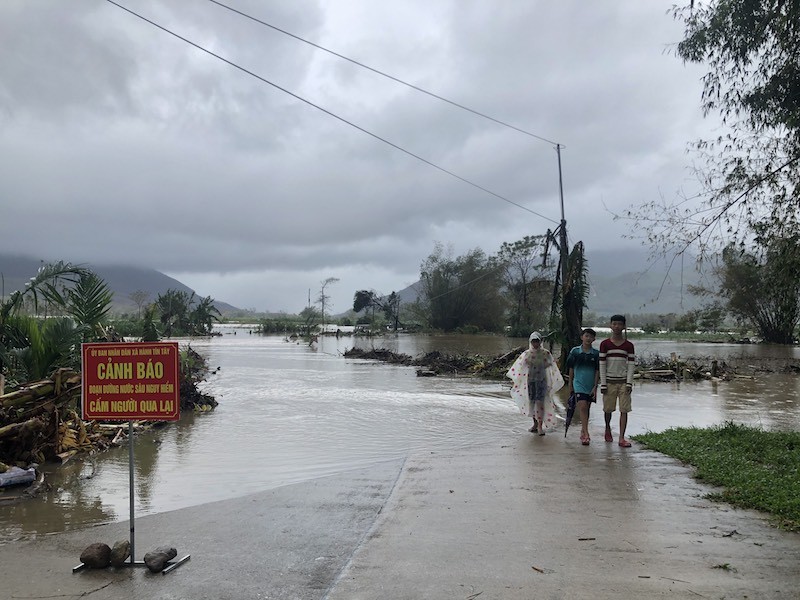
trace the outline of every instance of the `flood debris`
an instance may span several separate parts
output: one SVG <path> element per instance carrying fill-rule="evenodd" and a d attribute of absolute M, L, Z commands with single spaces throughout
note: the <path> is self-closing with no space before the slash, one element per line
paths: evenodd
<path fill-rule="evenodd" d="M 657 382 L 700 380 L 730 381 L 736 379 L 754 379 L 765 373 L 779 373 L 800 374 L 800 359 L 760 359 L 751 357 L 721 359 L 716 357 L 695 357 L 683 358 L 672 352 L 669 358 L 654 354 L 637 357 L 635 379 Z M 356 348 L 345 351 L 343 357 L 376 360 L 392 364 L 419 367 L 416 371 L 417 376 L 426 377 L 441 375 L 478 377 L 503 380 L 507 371 L 525 347 L 517 347 L 503 354 L 491 357 L 465 353 L 457 354 L 446 354 L 435 350 L 415 358 L 408 355 L 395 353 L 385 348 L 365 350 Z"/>
<path fill-rule="evenodd" d="M 417 376 L 426 377 L 441 375 L 462 376 L 471 376 L 501 379 L 519 354 L 523 351 L 525 347 L 520 347 L 496 357 L 487 357 L 475 354 L 462 353 L 458 354 L 448 354 L 437 351 L 431 351 L 418 358 L 414 358 L 406 354 L 398 354 L 384 348 L 365 350 L 355 348 L 344 351 L 344 358 L 357 358 L 382 361 L 391 364 L 420 367 L 416 370 Z"/>
<path fill-rule="evenodd" d="M 64 463 L 79 454 L 92 454 L 127 443 L 129 426 L 127 421 L 84 421 L 81 417 L 81 398 L 82 382 L 81 373 L 67 368 L 58 368 L 46 379 L 23 384 L 16 389 L 0 396 L 0 466 L 0 473 L 12 466 L 27 468 L 32 464 L 50 462 Z M 206 412 L 213 409 L 218 403 L 213 397 L 200 391 L 198 386 L 210 373 L 205 359 L 189 347 L 181 352 L 179 375 L 180 379 L 180 405 L 182 411 Z M 165 425 L 163 421 L 133 421 L 132 428 L 134 434 Z"/>

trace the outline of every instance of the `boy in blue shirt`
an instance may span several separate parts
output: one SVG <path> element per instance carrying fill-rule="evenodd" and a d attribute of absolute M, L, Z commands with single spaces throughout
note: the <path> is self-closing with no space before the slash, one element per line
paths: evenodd
<path fill-rule="evenodd" d="M 581 338 L 582 344 L 573 348 L 568 355 L 567 360 L 570 393 L 575 395 L 577 408 L 580 416 L 581 424 L 581 433 L 580 440 L 583 445 L 589 445 L 590 439 L 588 428 L 588 424 L 590 409 L 590 403 L 596 402 L 596 394 L 599 381 L 599 351 L 591 346 L 597 337 L 594 330 L 588 327 L 582 331 Z"/>

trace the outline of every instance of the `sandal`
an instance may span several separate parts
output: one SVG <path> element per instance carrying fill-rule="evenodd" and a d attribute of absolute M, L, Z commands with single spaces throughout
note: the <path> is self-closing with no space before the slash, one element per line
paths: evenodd
<path fill-rule="evenodd" d="M 581 436 L 580 440 L 582 445 L 589 445 L 590 443 L 590 438 L 587 434 L 586 436 Z"/>
<path fill-rule="evenodd" d="M 539 434 L 539 436 L 545 436 L 545 431 L 540 431 Z"/>
<path fill-rule="evenodd" d="M 629 448 L 633 445 L 628 441 L 623 438 L 622 437 L 619 441 L 618 445 L 621 447 L 625 448 Z"/>

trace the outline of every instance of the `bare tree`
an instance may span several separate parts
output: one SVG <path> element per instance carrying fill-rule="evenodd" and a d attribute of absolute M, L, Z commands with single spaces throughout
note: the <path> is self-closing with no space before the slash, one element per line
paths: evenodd
<path fill-rule="evenodd" d="M 317 302 L 320 306 L 321 310 L 321 316 L 323 332 L 324 332 L 325 322 L 325 308 L 328 303 L 330 297 L 325 294 L 326 287 L 330 284 L 335 283 L 339 281 L 339 279 L 334 277 L 330 277 L 321 282 L 321 286 L 320 293 L 318 297 Z"/>
<path fill-rule="evenodd" d="M 150 296 L 150 293 L 139 289 L 129 294 L 129 298 L 137 305 L 137 318 L 141 318 L 141 310 L 144 305 L 148 300 Z"/>

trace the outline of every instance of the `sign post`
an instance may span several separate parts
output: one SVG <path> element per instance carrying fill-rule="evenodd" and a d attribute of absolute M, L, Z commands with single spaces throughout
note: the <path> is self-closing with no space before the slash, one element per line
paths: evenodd
<path fill-rule="evenodd" d="M 176 421 L 180 418 L 180 387 L 178 365 L 179 350 L 177 342 L 143 342 L 139 343 L 82 343 L 82 420 L 128 421 L 130 508 L 130 557 L 129 566 L 140 566 L 146 563 L 135 560 L 133 420 Z M 189 559 L 188 555 L 173 563 L 161 572 L 167 573 Z M 82 562 L 72 570 L 76 572 L 85 566 Z"/>

